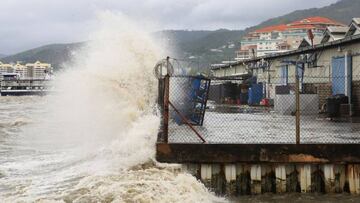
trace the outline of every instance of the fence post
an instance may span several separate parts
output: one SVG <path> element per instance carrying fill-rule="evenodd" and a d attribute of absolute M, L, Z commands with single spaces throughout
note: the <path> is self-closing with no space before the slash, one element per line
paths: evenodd
<path fill-rule="evenodd" d="M 169 84 L 170 76 L 167 74 L 164 79 L 164 91 L 163 116 L 163 141 L 166 143 L 168 143 L 168 132 L 169 114 Z"/>
<path fill-rule="evenodd" d="M 164 80 L 163 78 L 159 78 L 158 81 L 158 101 L 159 111 L 161 118 L 164 114 L 164 108 Z M 163 142 L 163 128 L 164 124 L 163 123 L 163 119 L 161 119 L 159 133 L 158 131 L 158 136 L 157 141 L 159 142 Z"/>
<path fill-rule="evenodd" d="M 300 144 L 300 95 L 299 84 L 299 80 L 298 63 L 296 63 L 295 68 L 296 69 L 295 74 L 295 81 L 296 85 L 295 89 L 296 99 L 296 132 L 296 144 Z"/>

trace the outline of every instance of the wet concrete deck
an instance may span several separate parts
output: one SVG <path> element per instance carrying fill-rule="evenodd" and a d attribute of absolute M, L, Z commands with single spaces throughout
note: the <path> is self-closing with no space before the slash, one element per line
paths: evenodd
<path fill-rule="evenodd" d="M 254 110 L 246 110 L 238 108 L 229 113 L 228 108 L 225 112 L 217 111 L 210 111 L 206 112 L 203 126 L 195 126 L 196 130 L 204 137 L 207 143 L 234 144 L 252 143 L 263 144 L 271 143 L 276 144 L 282 143 L 287 144 L 295 143 L 295 117 L 290 115 L 282 115 L 275 112 L 270 109 Z M 360 122 L 355 120 L 351 123 L 343 120 L 333 121 L 317 115 L 302 115 L 300 124 L 301 134 L 301 143 L 339 143 L 360 144 Z M 185 125 L 180 125 L 173 121 L 169 124 L 169 143 L 199 143 L 201 142 L 190 128 Z"/>

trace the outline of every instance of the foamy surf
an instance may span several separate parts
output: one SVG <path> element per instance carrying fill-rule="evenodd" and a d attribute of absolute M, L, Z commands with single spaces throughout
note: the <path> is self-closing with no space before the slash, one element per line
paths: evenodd
<path fill-rule="evenodd" d="M 5 202 L 196 202 L 210 202 L 223 201 L 212 194 L 199 181 L 176 166 L 160 166 L 154 161 L 156 136 L 159 127 L 160 119 L 157 115 L 156 96 L 157 82 L 152 73 L 154 64 L 164 56 L 162 47 L 151 38 L 146 31 L 136 27 L 136 23 L 121 15 L 105 12 L 99 15 L 99 29 L 91 35 L 92 40 L 80 50 L 77 51 L 72 65 L 68 65 L 68 70 L 57 76 L 55 84 L 58 94 L 34 100 L 34 108 L 28 112 L 31 122 L 19 125 L 8 125 L 19 131 L 9 132 L 7 137 L 11 137 L 11 144 L 5 139 L 6 147 L 3 147 L 0 170 L 0 194 Z M 19 112 L 25 107 L 14 98 L 6 102 L 16 103 Z"/>
<path fill-rule="evenodd" d="M 75 202 L 87 202 L 91 201 L 104 202 L 223 202 L 223 200 L 214 196 L 209 194 L 208 190 L 192 176 L 186 173 L 182 172 L 180 168 L 168 167 L 160 167 L 149 162 L 148 164 L 142 165 L 114 174 L 103 176 L 92 176 L 84 179 L 76 186 L 79 187 L 62 198 L 66 201 Z"/>

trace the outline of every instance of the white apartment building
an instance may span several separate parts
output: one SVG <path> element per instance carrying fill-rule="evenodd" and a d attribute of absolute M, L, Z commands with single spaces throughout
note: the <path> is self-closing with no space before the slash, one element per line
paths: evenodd
<path fill-rule="evenodd" d="M 27 68 L 26 66 L 21 64 L 18 61 L 17 64 L 13 66 L 13 68 L 14 72 L 18 74 L 20 78 L 26 79 L 29 78 Z"/>
<path fill-rule="evenodd" d="M 16 73 L 19 75 L 20 79 L 48 79 L 51 74 L 53 71 L 51 64 L 45 63 L 39 62 L 41 61 L 37 61 L 34 63 L 28 63 L 24 65 L 19 62 L 15 64 L 5 64 L 1 62 L 0 63 L 0 74 L 7 73 Z"/>
<path fill-rule="evenodd" d="M 5 64 L 0 61 L 0 74 L 5 73 L 12 73 L 14 71 L 13 66 L 14 65 L 9 64 Z"/>
<path fill-rule="evenodd" d="M 38 61 L 34 63 L 30 63 L 26 64 L 27 69 L 28 67 L 28 71 L 31 75 L 30 77 L 34 79 L 46 79 L 46 78 L 52 71 L 52 69 L 51 64 L 45 63 L 43 63 L 39 61 Z"/>

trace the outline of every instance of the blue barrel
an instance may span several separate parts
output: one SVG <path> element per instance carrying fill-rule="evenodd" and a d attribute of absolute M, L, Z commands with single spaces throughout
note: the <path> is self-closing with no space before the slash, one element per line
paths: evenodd
<path fill-rule="evenodd" d="M 192 89 L 190 95 L 190 96 L 192 99 L 196 99 L 197 95 L 197 93 L 200 89 L 201 85 L 201 78 L 194 78 L 192 81 Z"/>
<path fill-rule="evenodd" d="M 263 84 L 261 83 L 257 84 L 252 84 L 252 85 L 249 89 L 249 95 L 248 104 L 251 105 L 256 105 L 260 104 L 260 103 L 263 98 Z"/>

